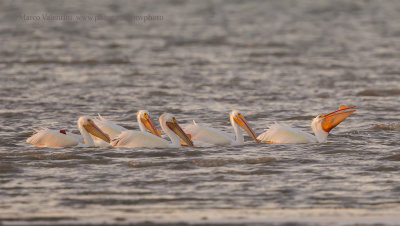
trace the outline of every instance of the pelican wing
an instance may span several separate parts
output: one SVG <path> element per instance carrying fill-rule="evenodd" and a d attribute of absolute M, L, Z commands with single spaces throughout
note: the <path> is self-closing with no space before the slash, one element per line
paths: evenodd
<path fill-rule="evenodd" d="M 230 144 L 234 141 L 233 140 L 228 134 L 222 131 L 209 127 L 199 125 L 194 122 L 194 124 L 186 126 L 184 130 L 185 134 L 190 134 L 192 140 L 197 141 L 198 141 L 209 144 L 220 145 Z"/>
<path fill-rule="evenodd" d="M 256 138 L 258 139 L 265 142 L 274 143 L 301 143 L 316 142 L 316 139 L 312 135 L 297 129 L 290 127 L 286 125 L 276 123 L 272 125 L 263 133 L 261 134 Z"/>
<path fill-rule="evenodd" d="M 44 146 L 63 147 L 69 147 L 78 145 L 78 140 L 73 137 L 63 134 L 58 131 L 46 129 L 43 129 L 38 131 L 33 135 L 26 140 L 27 142 L 32 144 L 36 146 Z"/>
<path fill-rule="evenodd" d="M 127 130 L 128 131 L 124 131 L 114 139 L 112 140 L 111 145 L 113 146 L 134 147 L 149 147 L 153 148 L 160 147 L 169 147 L 169 143 L 168 141 L 154 135 L 150 133 L 146 132 Z"/>
<path fill-rule="evenodd" d="M 103 131 L 110 136 L 111 139 L 117 137 L 121 132 L 126 131 L 127 131 L 127 129 L 108 120 L 103 117 L 99 114 L 98 113 L 98 118 L 97 116 L 94 120 L 97 126 Z"/>
<path fill-rule="evenodd" d="M 66 132 L 66 135 L 71 137 L 77 140 L 77 142 L 82 143 L 84 143 L 84 139 L 82 135 L 78 134 L 70 133 L 71 132 Z"/>

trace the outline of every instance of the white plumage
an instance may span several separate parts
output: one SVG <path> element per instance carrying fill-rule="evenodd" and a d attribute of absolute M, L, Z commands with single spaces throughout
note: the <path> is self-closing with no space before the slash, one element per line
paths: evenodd
<path fill-rule="evenodd" d="M 275 124 L 271 125 L 266 131 L 258 136 L 257 139 L 271 143 L 298 143 L 317 142 L 316 138 L 312 136 L 312 135 L 297 129 L 287 126 L 289 125 L 279 124 L 275 122 Z"/>
<path fill-rule="evenodd" d="M 147 147 L 151 148 L 162 147 L 170 147 L 170 142 L 164 139 L 147 132 L 138 131 L 126 130 L 128 131 L 124 131 L 113 140 L 112 140 L 111 144 L 114 146 L 129 147 Z"/>
<path fill-rule="evenodd" d="M 194 121 L 192 122 L 194 123 L 189 125 L 184 128 L 185 133 L 190 134 L 192 140 L 195 142 L 195 147 L 196 145 L 197 147 L 196 142 L 200 141 L 202 143 L 217 145 L 220 145 L 231 144 L 235 141 L 233 137 L 227 133 L 223 131 L 218 130 L 214 128 L 200 125 Z"/>
<path fill-rule="evenodd" d="M 67 132 L 63 133 L 59 131 L 47 129 L 42 129 L 38 131 L 25 141 L 36 146 L 66 147 L 79 146 L 91 147 L 98 146 L 102 146 L 107 145 L 110 141 L 109 136 L 99 129 L 90 117 L 86 116 L 81 116 L 78 120 L 77 124 L 79 129 L 82 136 L 76 134 L 68 133 Z M 98 138 L 102 140 L 94 140 L 92 136 L 93 136 Z"/>
<path fill-rule="evenodd" d="M 127 131 L 127 129 L 106 119 L 103 117 L 98 113 L 98 117 L 94 118 L 95 123 L 99 126 L 100 130 L 101 129 L 110 136 L 111 139 L 119 135 L 121 132 L 126 131 Z"/>
<path fill-rule="evenodd" d="M 129 130 L 117 124 L 106 119 L 99 114 L 98 115 L 94 120 L 99 127 L 113 139 L 115 138 L 123 132 Z M 149 131 L 154 134 L 154 135 L 159 136 L 161 135 L 160 131 L 156 129 L 148 111 L 146 110 L 139 110 L 137 113 L 137 121 L 139 125 L 140 131 L 145 132 Z"/>
<path fill-rule="evenodd" d="M 45 128 L 45 129 L 38 130 L 38 131 L 26 140 L 26 142 L 30 143 L 36 146 L 58 147 L 71 147 L 76 146 L 80 143 L 78 139 L 77 140 L 74 136 L 63 134 L 58 131 Z"/>
<path fill-rule="evenodd" d="M 239 145 L 244 144 L 244 138 L 242 132 L 240 131 L 240 127 L 244 129 L 256 142 L 260 142 L 256 138 L 255 134 L 241 113 L 236 110 L 232 110 L 230 113 L 230 120 L 235 133 L 235 137 L 233 137 L 229 134 L 223 131 L 218 130 L 214 128 L 200 125 L 193 121 L 193 124 L 189 125 L 185 127 L 184 131 L 191 136 L 191 138 L 195 143 L 198 142 L 203 145 L 198 146 L 204 146 L 204 143 L 215 145 Z"/>
<path fill-rule="evenodd" d="M 111 143 L 113 146 L 132 147 L 144 147 L 157 148 L 175 147 L 175 148 L 180 146 L 180 137 L 187 144 L 190 146 L 194 146 L 192 142 L 182 130 L 176 121 L 174 116 L 165 112 L 164 114 L 159 117 L 160 124 L 163 130 L 172 141 L 168 141 L 162 138 L 151 133 L 139 131 L 124 131 L 114 139 L 113 139 Z"/>

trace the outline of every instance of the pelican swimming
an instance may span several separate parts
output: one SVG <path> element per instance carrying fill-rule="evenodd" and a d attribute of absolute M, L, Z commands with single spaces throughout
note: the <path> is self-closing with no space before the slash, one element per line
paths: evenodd
<path fill-rule="evenodd" d="M 236 110 L 232 110 L 230 113 L 230 121 L 234 130 L 235 138 L 224 132 L 211 127 L 202 126 L 197 124 L 194 121 L 193 124 L 186 127 L 184 131 L 190 136 L 192 140 L 215 145 L 239 145 L 244 144 L 244 138 L 242 132 L 240 131 L 240 127 L 244 129 L 248 134 L 250 136 L 258 143 L 259 143 L 254 132 L 249 125 L 242 114 Z"/>
<path fill-rule="evenodd" d="M 128 131 L 129 130 L 125 128 L 106 119 L 99 114 L 98 113 L 98 117 L 94 119 L 95 122 L 97 126 L 111 137 L 111 139 L 112 139 L 116 137 L 121 133 L 124 131 Z M 137 113 L 137 121 L 139 125 L 140 131 L 144 132 L 149 131 L 152 133 L 157 136 L 161 136 L 161 134 L 160 130 L 156 129 L 148 111 L 146 110 L 139 110 Z"/>
<path fill-rule="evenodd" d="M 83 138 L 85 142 L 83 142 L 75 135 L 67 134 L 64 130 L 59 131 L 47 129 L 43 129 L 38 131 L 33 135 L 26 140 L 27 142 L 32 144 L 36 146 L 64 147 L 80 146 L 85 147 L 92 147 L 96 146 L 94 141 L 91 135 L 100 139 L 108 143 L 110 142 L 110 137 L 106 134 L 98 127 L 96 125 L 90 117 L 86 116 L 82 116 L 77 120 L 78 127 Z"/>
<path fill-rule="evenodd" d="M 60 129 L 59 132 L 68 136 L 70 136 L 75 139 L 80 143 L 86 143 L 83 136 L 78 134 L 75 134 L 70 132 L 65 129 Z M 103 140 L 96 137 L 97 136 L 90 135 L 92 138 L 94 143 L 94 147 L 109 147 L 111 146 L 110 143 L 106 142 Z M 98 126 L 97 123 L 96 125 Z"/>
<path fill-rule="evenodd" d="M 264 133 L 261 134 L 256 138 L 264 142 L 273 143 L 304 143 L 317 142 L 321 143 L 327 141 L 327 137 L 330 131 L 354 112 L 357 110 L 354 110 L 355 106 L 350 107 L 348 106 L 341 105 L 338 110 L 325 114 L 319 115 L 312 120 L 311 126 L 315 136 L 297 129 L 289 127 L 289 126 L 276 123 L 268 128 Z"/>
<path fill-rule="evenodd" d="M 188 146 L 193 146 L 193 143 L 187 135 L 183 131 L 172 114 L 165 113 L 160 116 L 159 120 L 162 129 L 167 135 L 170 138 L 171 142 L 153 134 L 146 132 L 138 131 L 134 131 L 130 130 L 124 131 L 114 139 L 113 139 L 111 143 L 113 146 L 134 147 L 148 147 L 157 148 L 172 147 L 176 148 L 181 146 L 180 139 L 182 139 Z"/>

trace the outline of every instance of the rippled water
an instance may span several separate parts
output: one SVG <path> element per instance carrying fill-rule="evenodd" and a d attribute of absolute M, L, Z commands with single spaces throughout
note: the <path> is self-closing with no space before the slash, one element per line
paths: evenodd
<path fill-rule="evenodd" d="M 210 223 L 233 224 L 280 223 L 311 224 L 399 224 L 400 196 L 400 133 L 400 25 L 400 6 L 397 1 L 179 1 L 84 1 L 80 2 L 42 1 L 8 1 L 0 1 L 0 97 L 0 224 L 77 224 L 96 223 L 125 224 L 142 222 L 204 224 Z M 193 119 L 203 124 L 231 131 L 228 114 L 232 108 L 241 110 L 256 132 L 260 133 L 276 120 L 309 131 L 312 117 L 336 109 L 340 104 L 357 105 L 357 111 L 332 131 L 328 138 L 329 143 L 292 145 L 254 144 L 248 136 L 244 146 L 227 147 L 164 149 L 84 148 L 37 148 L 24 142 L 39 127 L 77 131 L 76 122 L 79 116 L 100 114 L 128 128 L 138 129 L 135 117 L 137 109 L 147 109 L 155 118 L 164 112 L 173 113 L 181 124 L 191 123 Z M 34 16 L 44 14 L 86 16 L 100 15 L 116 17 L 97 21 L 29 21 L 21 19 L 21 15 Z M 132 16 L 150 15 L 163 16 L 159 21 L 132 20 Z"/>

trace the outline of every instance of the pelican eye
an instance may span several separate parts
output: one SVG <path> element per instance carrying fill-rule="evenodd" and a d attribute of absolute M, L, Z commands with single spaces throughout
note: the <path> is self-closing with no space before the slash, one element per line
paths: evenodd
<path fill-rule="evenodd" d="M 144 116 L 147 120 L 149 117 L 147 113 L 144 113 Z"/>
<path fill-rule="evenodd" d="M 92 123 L 94 122 L 90 119 L 88 119 L 87 122 L 91 124 Z"/>
<path fill-rule="evenodd" d="M 176 121 L 175 117 L 172 117 L 172 120 L 175 124 L 176 122 Z"/>
<path fill-rule="evenodd" d="M 237 117 L 242 117 L 241 113 L 236 114 L 239 116 Z"/>

